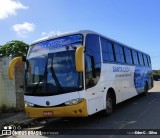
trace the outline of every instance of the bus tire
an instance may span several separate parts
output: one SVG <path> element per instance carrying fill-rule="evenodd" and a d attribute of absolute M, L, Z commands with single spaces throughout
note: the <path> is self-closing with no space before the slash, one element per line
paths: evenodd
<path fill-rule="evenodd" d="M 113 110 L 113 105 L 114 107 L 113 102 L 113 98 L 111 94 L 110 93 L 109 91 L 106 97 L 106 109 L 104 111 L 104 115 L 107 116 L 111 114 L 112 114 Z"/>
<path fill-rule="evenodd" d="M 144 95 L 147 96 L 148 94 L 148 83 L 146 82 L 144 89 Z"/>

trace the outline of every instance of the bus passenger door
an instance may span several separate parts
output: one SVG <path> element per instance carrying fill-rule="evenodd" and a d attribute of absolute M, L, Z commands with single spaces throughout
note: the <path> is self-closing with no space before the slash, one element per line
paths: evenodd
<path fill-rule="evenodd" d="M 102 91 L 103 87 L 101 87 L 100 82 L 101 66 L 101 56 L 100 52 L 99 37 L 98 35 L 90 34 L 89 33 L 86 37 L 85 55 L 85 82 L 86 94 L 85 94 L 87 98 L 87 102 L 88 114 L 90 115 L 99 111 L 103 109 L 103 95 Z"/>
<path fill-rule="evenodd" d="M 103 87 L 101 87 L 101 85 L 99 81 L 100 77 L 101 69 L 100 67 L 95 67 L 94 64 L 94 60 L 93 56 L 89 56 L 87 55 L 85 56 L 86 62 L 86 66 L 85 79 L 86 77 L 85 82 L 86 92 L 86 96 L 88 100 L 88 110 L 89 114 L 92 114 L 99 111 L 103 109 L 103 94 L 102 96 Z"/>

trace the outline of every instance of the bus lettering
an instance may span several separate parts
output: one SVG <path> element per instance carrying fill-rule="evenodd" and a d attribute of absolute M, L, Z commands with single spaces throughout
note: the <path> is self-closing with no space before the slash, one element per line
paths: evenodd
<path fill-rule="evenodd" d="M 113 72 L 130 72 L 130 71 L 129 67 L 125 67 L 117 66 L 113 66 Z"/>

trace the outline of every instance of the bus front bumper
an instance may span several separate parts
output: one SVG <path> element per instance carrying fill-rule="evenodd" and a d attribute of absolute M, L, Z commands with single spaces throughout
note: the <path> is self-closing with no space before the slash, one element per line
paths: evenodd
<path fill-rule="evenodd" d="M 81 103 L 74 105 L 69 106 L 55 107 L 40 108 L 36 107 L 30 107 L 26 106 L 25 109 L 26 114 L 30 117 L 84 117 L 88 116 L 87 109 L 87 105 L 86 100 L 82 101 Z"/>

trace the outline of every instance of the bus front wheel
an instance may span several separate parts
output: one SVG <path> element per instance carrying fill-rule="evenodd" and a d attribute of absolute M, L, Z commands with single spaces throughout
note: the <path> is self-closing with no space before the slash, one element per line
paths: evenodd
<path fill-rule="evenodd" d="M 113 99 L 111 94 L 109 92 L 106 97 L 106 109 L 104 111 L 104 115 L 108 115 L 112 114 L 113 110 Z"/>

